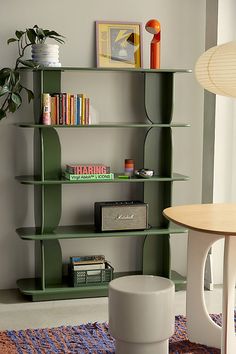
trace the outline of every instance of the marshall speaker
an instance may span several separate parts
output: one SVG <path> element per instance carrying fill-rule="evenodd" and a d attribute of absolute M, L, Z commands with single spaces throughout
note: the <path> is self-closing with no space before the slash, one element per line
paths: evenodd
<path fill-rule="evenodd" d="M 138 201 L 113 201 L 111 202 L 95 202 L 94 207 L 95 224 L 95 228 L 97 232 L 130 230 L 143 230 L 148 228 L 148 204 Z"/>

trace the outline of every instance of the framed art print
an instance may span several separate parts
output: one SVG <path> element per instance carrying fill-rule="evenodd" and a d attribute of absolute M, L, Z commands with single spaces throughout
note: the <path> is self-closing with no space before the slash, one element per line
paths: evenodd
<path fill-rule="evenodd" d="M 97 63 L 97 67 L 138 68 L 142 68 L 142 30 L 141 23 L 133 22 L 122 22 L 96 21 L 96 45 Z"/>

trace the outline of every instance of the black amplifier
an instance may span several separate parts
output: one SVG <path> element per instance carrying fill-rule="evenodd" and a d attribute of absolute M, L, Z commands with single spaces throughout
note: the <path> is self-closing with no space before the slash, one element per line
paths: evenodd
<path fill-rule="evenodd" d="M 111 202 L 95 202 L 94 206 L 95 228 L 97 232 L 131 230 L 143 230 L 148 228 L 148 204 L 144 203 L 140 201 L 113 201 Z"/>

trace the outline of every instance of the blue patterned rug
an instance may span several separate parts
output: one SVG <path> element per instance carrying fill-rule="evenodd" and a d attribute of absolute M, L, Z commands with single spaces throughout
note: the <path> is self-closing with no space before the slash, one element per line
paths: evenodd
<path fill-rule="evenodd" d="M 108 327 L 107 323 L 87 323 L 87 324 L 75 326 L 62 326 L 53 328 L 18 330 L 4 331 L 0 332 L 0 354 L 52 354 L 56 353 L 61 354 L 115 354 L 115 342 L 108 332 Z M 170 354 L 200 354 L 204 353 L 213 354 L 220 354 L 220 350 L 189 342 L 186 333 L 186 318 L 183 316 L 176 316 L 175 321 L 175 333 L 170 339 Z M 221 315 L 210 315 L 217 324 L 221 325 Z"/>

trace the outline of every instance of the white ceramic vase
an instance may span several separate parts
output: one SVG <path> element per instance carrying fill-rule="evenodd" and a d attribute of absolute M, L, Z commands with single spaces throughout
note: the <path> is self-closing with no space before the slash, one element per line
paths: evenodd
<path fill-rule="evenodd" d="M 35 62 L 43 66 L 52 67 L 58 67 L 62 65 L 59 61 L 59 45 L 55 44 L 33 44 L 31 49 L 32 59 Z"/>

